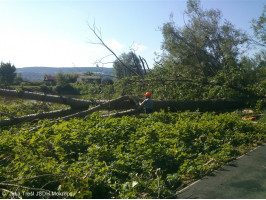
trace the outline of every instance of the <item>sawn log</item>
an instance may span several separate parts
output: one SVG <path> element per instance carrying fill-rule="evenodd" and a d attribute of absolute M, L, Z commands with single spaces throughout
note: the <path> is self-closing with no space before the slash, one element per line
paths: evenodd
<path fill-rule="evenodd" d="M 73 108 L 87 108 L 91 105 L 100 104 L 106 102 L 101 100 L 99 101 L 90 101 L 61 96 L 54 95 L 42 94 L 30 92 L 22 91 L 18 92 L 15 90 L 0 89 L 0 96 L 7 97 L 18 98 L 23 99 L 27 99 L 41 101 L 49 102 L 67 105 L 71 106 Z"/>

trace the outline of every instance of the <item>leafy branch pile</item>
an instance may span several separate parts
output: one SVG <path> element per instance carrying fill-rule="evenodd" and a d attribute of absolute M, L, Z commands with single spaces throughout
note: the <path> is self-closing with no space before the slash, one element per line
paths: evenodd
<path fill-rule="evenodd" d="M 111 118 L 101 118 L 99 114 L 94 114 L 81 119 L 72 119 L 68 121 L 61 121 L 52 125 L 47 121 L 40 121 L 41 128 L 34 131 L 28 131 L 30 124 L 25 124 L 21 127 L 15 126 L 0 130 L 0 189 L 5 192 L 6 196 L 0 193 L 2 198 L 15 197 L 16 193 L 25 198 L 25 192 L 35 191 L 34 198 L 58 198 L 58 196 L 51 196 L 52 192 L 68 193 L 69 197 L 80 198 L 174 198 L 178 190 L 188 184 L 256 146 L 266 141 L 265 127 L 263 121 L 256 124 L 242 120 L 236 112 L 223 114 L 207 113 L 202 114 L 198 112 L 170 113 L 159 112 L 152 115 L 144 115 L 138 118 L 133 117 Z M 41 191 L 44 196 L 36 196 Z"/>

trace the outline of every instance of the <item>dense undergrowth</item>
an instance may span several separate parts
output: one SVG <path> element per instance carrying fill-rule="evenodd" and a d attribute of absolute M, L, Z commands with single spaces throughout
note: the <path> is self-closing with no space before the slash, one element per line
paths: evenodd
<path fill-rule="evenodd" d="M 48 121 L 40 121 L 38 125 L 43 125 L 38 130 L 30 131 L 31 123 L 4 128 L 0 131 L 0 186 L 2 190 L 1 198 L 21 197 L 26 198 L 153 198 L 174 198 L 178 190 L 195 180 L 211 172 L 233 159 L 266 141 L 265 126 L 264 121 L 254 124 L 249 121 L 243 121 L 237 112 L 220 114 L 195 112 L 173 113 L 158 112 L 151 115 L 143 115 L 139 117 L 101 118 L 99 114 L 94 114 L 81 119 L 72 119 L 68 121 L 62 121 L 52 124 Z"/>

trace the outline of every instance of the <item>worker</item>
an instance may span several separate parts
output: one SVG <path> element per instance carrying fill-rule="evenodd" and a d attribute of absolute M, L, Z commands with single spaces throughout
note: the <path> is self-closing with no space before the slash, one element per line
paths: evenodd
<path fill-rule="evenodd" d="M 148 114 L 153 113 L 153 100 L 151 98 L 151 94 L 150 92 L 146 92 L 145 97 L 147 98 L 142 102 L 143 103 L 139 102 L 139 106 L 142 108 L 144 108 L 145 113 Z"/>

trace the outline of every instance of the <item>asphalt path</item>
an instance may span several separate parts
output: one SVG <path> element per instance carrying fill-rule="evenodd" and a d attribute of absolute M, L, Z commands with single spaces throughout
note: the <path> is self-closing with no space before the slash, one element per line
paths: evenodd
<path fill-rule="evenodd" d="M 263 145 L 250 152 L 243 156 L 229 163 L 220 169 L 215 171 L 211 174 L 194 183 L 186 188 L 177 195 L 177 198 L 186 199 L 193 199 L 197 198 L 202 199 L 266 199 L 266 146 Z"/>

